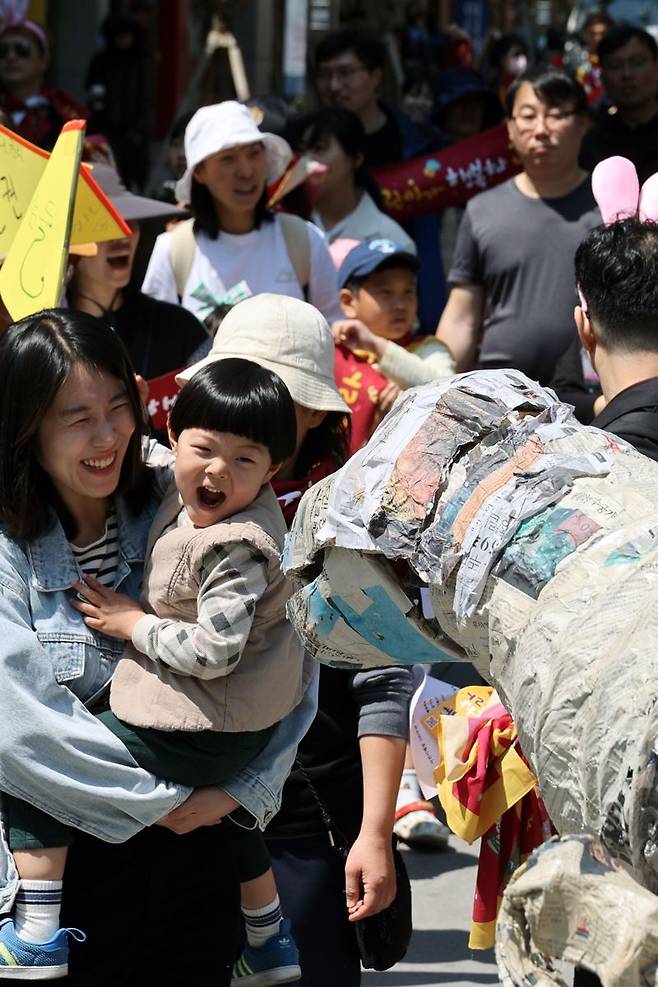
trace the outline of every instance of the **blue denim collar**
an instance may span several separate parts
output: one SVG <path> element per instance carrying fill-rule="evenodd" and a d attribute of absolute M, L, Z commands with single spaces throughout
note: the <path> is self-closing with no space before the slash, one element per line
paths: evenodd
<path fill-rule="evenodd" d="M 73 583 L 81 577 L 61 523 L 53 512 L 53 523 L 45 534 L 28 545 L 27 552 L 30 559 L 33 575 L 33 584 L 40 591 L 56 591 L 69 589 Z M 136 517 L 130 511 L 122 497 L 117 497 L 115 501 L 117 516 L 120 553 L 124 563 L 132 564 L 144 561 L 145 555 L 146 534 L 148 522 L 145 529 L 145 510 Z"/>

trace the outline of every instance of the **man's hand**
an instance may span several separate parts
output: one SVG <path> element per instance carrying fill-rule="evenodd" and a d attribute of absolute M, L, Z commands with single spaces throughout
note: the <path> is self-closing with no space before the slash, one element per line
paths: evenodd
<path fill-rule="evenodd" d="M 344 345 L 359 356 L 366 356 L 370 354 L 374 358 L 371 362 L 382 360 L 387 340 L 377 336 L 362 322 L 356 319 L 346 319 L 334 322 L 331 327 L 335 343 Z"/>
<path fill-rule="evenodd" d="M 214 825 L 222 821 L 224 817 L 239 807 L 239 803 L 221 789 L 216 787 L 196 788 L 184 803 L 158 821 L 156 825 L 162 826 L 179 835 L 183 835 L 201 827 Z"/>
<path fill-rule="evenodd" d="M 391 837 L 372 836 L 362 832 L 353 845 L 348 856 L 345 869 L 346 881 L 346 900 L 349 917 L 349 921 L 353 922 L 378 913 L 390 905 L 394 899 L 396 891 L 396 876 L 392 848 Z"/>
<path fill-rule="evenodd" d="M 72 606 L 84 615 L 85 622 L 89 627 L 101 631 L 109 636 L 131 641 L 133 627 L 144 614 L 140 606 L 128 595 L 112 591 L 92 577 L 85 575 L 84 582 L 76 582 L 72 586 L 84 600 L 72 600 Z"/>

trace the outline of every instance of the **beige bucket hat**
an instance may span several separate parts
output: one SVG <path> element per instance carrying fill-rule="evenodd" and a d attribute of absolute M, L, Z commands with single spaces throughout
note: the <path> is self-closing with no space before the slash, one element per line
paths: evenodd
<path fill-rule="evenodd" d="M 208 356 L 180 372 L 175 378 L 179 384 L 189 381 L 198 370 L 214 361 L 229 358 L 241 358 L 250 360 L 278 374 L 286 385 L 295 402 L 310 409 L 351 413 L 350 409 L 339 393 L 333 374 L 335 349 L 332 335 L 327 322 L 320 312 L 310 304 L 288 296 L 264 293 L 238 303 L 223 319 Z"/>

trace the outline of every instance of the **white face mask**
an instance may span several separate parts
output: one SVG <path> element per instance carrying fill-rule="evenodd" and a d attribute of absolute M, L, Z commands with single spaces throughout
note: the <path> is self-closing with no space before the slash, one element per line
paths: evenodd
<path fill-rule="evenodd" d="M 521 75 L 527 69 L 528 61 L 526 54 L 518 53 L 520 54 L 511 55 L 507 56 L 504 61 L 504 69 L 507 74 L 514 77 Z"/>

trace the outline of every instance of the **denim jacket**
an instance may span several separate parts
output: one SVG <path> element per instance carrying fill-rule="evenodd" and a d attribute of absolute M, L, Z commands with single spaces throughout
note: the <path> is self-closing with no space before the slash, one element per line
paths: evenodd
<path fill-rule="evenodd" d="M 61 525 L 57 521 L 45 535 L 23 548 L 0 532 L 0 792 L 28 801 L 63 822 L 109 842 L 123 842 L 176 807 L 188 797 L 190 789 L 165 782 L 139 767 L 122 743 L 97 720 L 90 709 L 107 688 L 124 643 L 91 630 L 70 603 L 73 582 L 81 576 Z M 282 787 L 294 759 L 297 743 L 307 730 L 316 712 L 317 679 L 300 704 L 277 728 L 268 745 L 252 763 L 224 787 L 252 816 L 263 827 L 279 808 Z M 115 588 L 138 598 L 147 538 L 156 503 L 135 519 L 121 498 L 117 498 L 119 560 Z M 0 817 L 0 913 L 11 909 L 17 885 L 16 871 L 3 834 Z"/>

